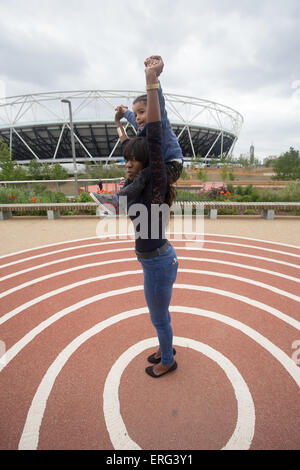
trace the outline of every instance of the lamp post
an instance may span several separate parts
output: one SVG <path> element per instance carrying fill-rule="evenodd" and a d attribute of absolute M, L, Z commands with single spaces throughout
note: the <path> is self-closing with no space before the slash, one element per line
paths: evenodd
<path fill-rule="evenodd" d="M 74 131 L 73 125 L 72 110 L 72 106 L 70 100 L 66 99 L 62 99 L 61 102 L 63 103 L 67 103 L 69 107 L 69 114 L 71 133 L 71 139 L 72 155 L 74 168 L 75 188 L 76 195 L 78 195 L 78 176 L 77 172 L 76 155 L 75 150 Z"/>

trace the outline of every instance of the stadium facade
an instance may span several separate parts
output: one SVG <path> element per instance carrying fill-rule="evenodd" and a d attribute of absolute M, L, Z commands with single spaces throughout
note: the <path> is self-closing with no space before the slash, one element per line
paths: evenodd
<path fill-rule="evenodd" d="M 77 91 L 51 92 L 0 98 L 0 138 L 10 146 L 13 159 L 21 164 L 34 159 L 42 161 L 72 162 L 70 107 L 61 100 L 69 100 L 71 104 L 76 156 L 78 162 L 105 160 L 105 162 L 122 160 L 121 148 L 114 123 L 115 106 L 122 104 L 131 108 L 133 99 L 145 92 L 138 91 L 93 90 Z M 164 93 L 168 116 L 181 147 L 186 160 L 199 155 L 208 162 L 213 155 L 216 159 L 222 155 L 231 154 L 239 135 L 243 122 L 243 116 L 233 109 L 215 102 L 193 97 Z M 135 129 L 124 120 L 129 137 L 135 136 Z"/>

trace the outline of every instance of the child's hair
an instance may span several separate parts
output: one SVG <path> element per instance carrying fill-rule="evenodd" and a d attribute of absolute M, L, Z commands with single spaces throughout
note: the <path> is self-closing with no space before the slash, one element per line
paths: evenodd
<path fill-rule="evenodd" d="M 143 168 L 147 167 L 149 164 L 147 141 L 145 137 L 141 136 L 137 136 L 129 140 L 129 141 L 126 145 L 124 152 L 124 157 L 125 161 L 131 160 L 133 158 L 138 161 L 142 163 Z M 165 202 L 170 208 L 176 198 L 176 191 L 172 184 L 170 179 L 168 176 L 167 187 L 167 191 L 165 199 Z"/>
<path fill-rule="evenodd" d="M 147 104 L 147 95 L 145 94 L 143 95 L 141 95 L 134 99 L 136 100 L 133 101 L 133 105 L 137 103 L 138 102 L 143 102 L 146 106 Z"/>

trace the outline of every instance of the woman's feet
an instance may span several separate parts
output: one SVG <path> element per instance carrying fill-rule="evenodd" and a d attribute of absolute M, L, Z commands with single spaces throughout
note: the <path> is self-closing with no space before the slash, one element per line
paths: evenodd
<path fill-rule="evenodd" d="M 152 354 L 147 358 L 150 363 L 155 364 L 155 365 L 147 367 L 145 370 L 147 374 L 155 378 L 156 378 L 160 377 L 168 373 L 173 371 L 177 368 L 177 364 L 174 360 L 172 364 L 168 366 L 164 365 L 161 361 L 161 354 L 160 347 L 157 352 Z M 175 355 L 176 351 L 173 347 L 173 355 Z"/>
<path fill-rule="evenodd" d="M 158 351 L 155 353 L 154 353 L 147 358 L 148 362 L 152 363 L 153 364 L 158 364 L 161 360 L 161 352 L 159 348 Z M 177 354 L 176 353 L 176 351 L 173 347 L 173 355 Z"/>
<path fill-rule="evenodd" d="M 155 378 L 158 378 L 166 374 L 175 370 L 176 370 L 177 366 L 177 364 L 175 360 L 170 366 L 167 366 L 165 365 L 160 362 L 157 364 L 156 365 L 147 367 L 145 370 L 147 374 Z"/>

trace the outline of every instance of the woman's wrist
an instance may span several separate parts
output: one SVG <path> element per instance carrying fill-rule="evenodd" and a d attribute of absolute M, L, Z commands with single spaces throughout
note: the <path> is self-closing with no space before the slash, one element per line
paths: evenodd
<path fill-rule="evenodd" d="M 157 76 L 155 72 L 155 71 L 150 68 L 146 68 L 145 72 L 146 74 L 146 85 L 155 85 L 159 83 L 158 80 Z"/>

